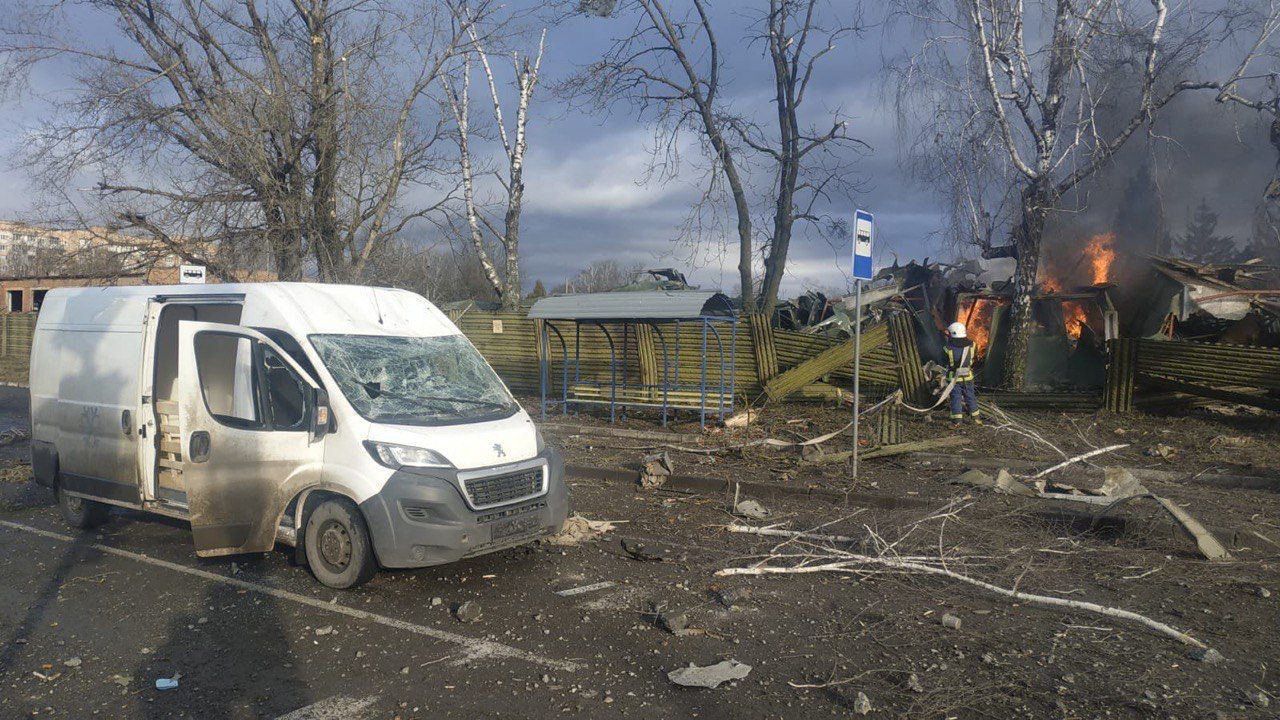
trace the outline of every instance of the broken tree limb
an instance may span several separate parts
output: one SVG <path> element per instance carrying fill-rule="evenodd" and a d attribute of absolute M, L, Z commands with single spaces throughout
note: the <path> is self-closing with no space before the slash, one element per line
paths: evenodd
<path fill-rule="evenodd" d="M 860 453 L 860 459 L 874 459 L 920 451 L 937 449 L 962 445 L 968 442 L 968 438 L 961 436 L 947 436 L 945 437 L 887 445 Z M 816 464 L 827 464 L 845 461 L 851 456 L 851 451 L 842 451 L 819 456 L 808 462 Z"/>
<path fill-rule="evenodd" d="M 774 527 L 762 527 L 732 524 L 725 527 L 728 532 L 795 539 L 800 539 L 845 544 L 861 544 L 863 539 L 849 536 L 811 533 L 787 530 Z"/>
<path fill-rule="evenodd" d="M 765 566 L 721 569 L 714 574 L 719 577 L 739 575 L 746 576 L 757 576 L 775 574 L 801 574 L 821 572 L 848 572 L 860 565 L 872 565 L 944 577 L 977 587 L 1007 598 L 1032 604 L 1091 612 L 1107 617 L 1133 622 L 1199 650 L 1210 650 L 1209 646 L 1195 638 L 1167 624 L 1134 612 L 1090 602 L 1034 594 L 1006 588 L 943 568 L 910 561 L 848 553 L 831 556 L 838 559 L 828 563 L 791 567 Z"/>
<path fill-rule="evenodd" d="M 1096 456 L 1128 447 L 1130 445 L 1126 444 L 1118 444 L 1096 449 L 1080 455 L 1069 458 L 1055 465 L 1041 471 L 1030 477 L 1037 479 L 1044 477 L 1058 470 L 1073 464 Z"/>

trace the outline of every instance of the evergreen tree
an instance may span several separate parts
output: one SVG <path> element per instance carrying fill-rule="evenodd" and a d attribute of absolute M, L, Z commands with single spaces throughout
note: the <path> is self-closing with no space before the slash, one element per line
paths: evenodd
<path fill-rule="evenodd" d="M 548 294 L 541 279 L 537 279 L 533 289 L 527 297 L 527 299 L 535 300 L 541 298 L 546 297 Z"/>
<path fill-rule="evenodd" d="M 1237 261 L 1239 254 L 1233 236 L 1221 236 L 1215 234 L 1219 216 L 1208 205 L 1203 198 L 1193 213 L 1189 214 L 1184 232 L 1175 239 L 1175 246 L 1181 258 L 1201 263 L 1228 263 Z"/>

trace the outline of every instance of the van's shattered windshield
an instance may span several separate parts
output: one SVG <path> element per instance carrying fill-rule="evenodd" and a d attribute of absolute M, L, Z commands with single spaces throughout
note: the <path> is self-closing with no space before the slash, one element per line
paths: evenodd
<path fill-rule="evenodd" d="M 415 425 L 454 424 L 507 417 L 516 411 L 516 403 L 487 363 L 462 335 L 427 337 L 406 337 L 355 335 L 311 335 L 310 340 L 347 399 L 362 416 L 371 421 Z"/>

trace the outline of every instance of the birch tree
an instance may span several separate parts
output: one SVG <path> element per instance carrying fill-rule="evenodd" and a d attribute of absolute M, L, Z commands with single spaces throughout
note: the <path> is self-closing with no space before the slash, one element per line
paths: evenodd
<path fill-rule="evenodd" d="M 455 125 L 460 165 L 465 231 L 484 276 L 507 311 L 519 309 L 521 298 L 521 282 L 519 258 L 520 222 L 523 205 L 525 157 L 528 145 L 529 108 L 538 80 L 545 47 L 546 31 L 540 34 L 536 54 L 532 56 L 515 51 L 510 54 L 515 95 L 515 115 L 510 128 L 503 110 L 503 99 L 489 53 L 474 27 L 470 30 L 471 46 L 462 61 L 458 79 L 441 78 Z M 473 151 L 474 132 L 471 116 L 471 80 L 473 64 L 478 64 L 486 82 L 492 115 L 492 126 L 503 156 L 501 169 L 483 175 L 493 177 L 501 188 L 501 197 L 497 204 L 503 214 L 500 222 L 490 218 L 486 204 L 477 199 L 477 166 Z M 490 240 L 501 253 L 503 266 L 501 273 L 489 250 Z"/>
<path fill-rule="evenodd" d="M 922 178 L 941 186 L 968 241 L 980 246 L 984 258 L 1010 257 L 1016 260 L 1003 384 L 1014 389 L 1024 386 L 1028 343 L 1033 330 L 1032 306 L 1047 221 L 1063 207 L 1063 200 L 1108 164 L 1134 136 L 1151 129 L 1161 112 L 1183 93 L 1215 87 L 1213 81 L 1201 75 L 1205 55 L 1222 48 L 1234 29 L 1233 16 L 1219 6 L 1206 11 L 1193 2 L 1171 6 L 1164 0 L 895 0 L 896 10 L 920 29 L 920 47 L 895 65 L 893 79 L 901 119 L 915 131 L 909 142 Z"/>

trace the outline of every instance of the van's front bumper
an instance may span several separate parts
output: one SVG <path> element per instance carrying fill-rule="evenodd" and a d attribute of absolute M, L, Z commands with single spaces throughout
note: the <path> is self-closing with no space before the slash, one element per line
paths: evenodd
<path fill-rule="evenodd" d="M 393 473 L 382 490 L 361 504 L 379 563 L 386 568 L 406 568 L 436 565 L 527 543 L 558 531 L 567 515 L 568 501 L 563 461 L 559 453 L 548 447 L 536 458 L 546 465 L 545 493 L 532 497 L 482 509 L 472 509 L 464 498 L 457 470 L 429 468 L 404 468 Z M 493 468 L 493 475 L 504 474 L 503 468 Z M 474 470 L 465 475 L 477 475 Z"/>

